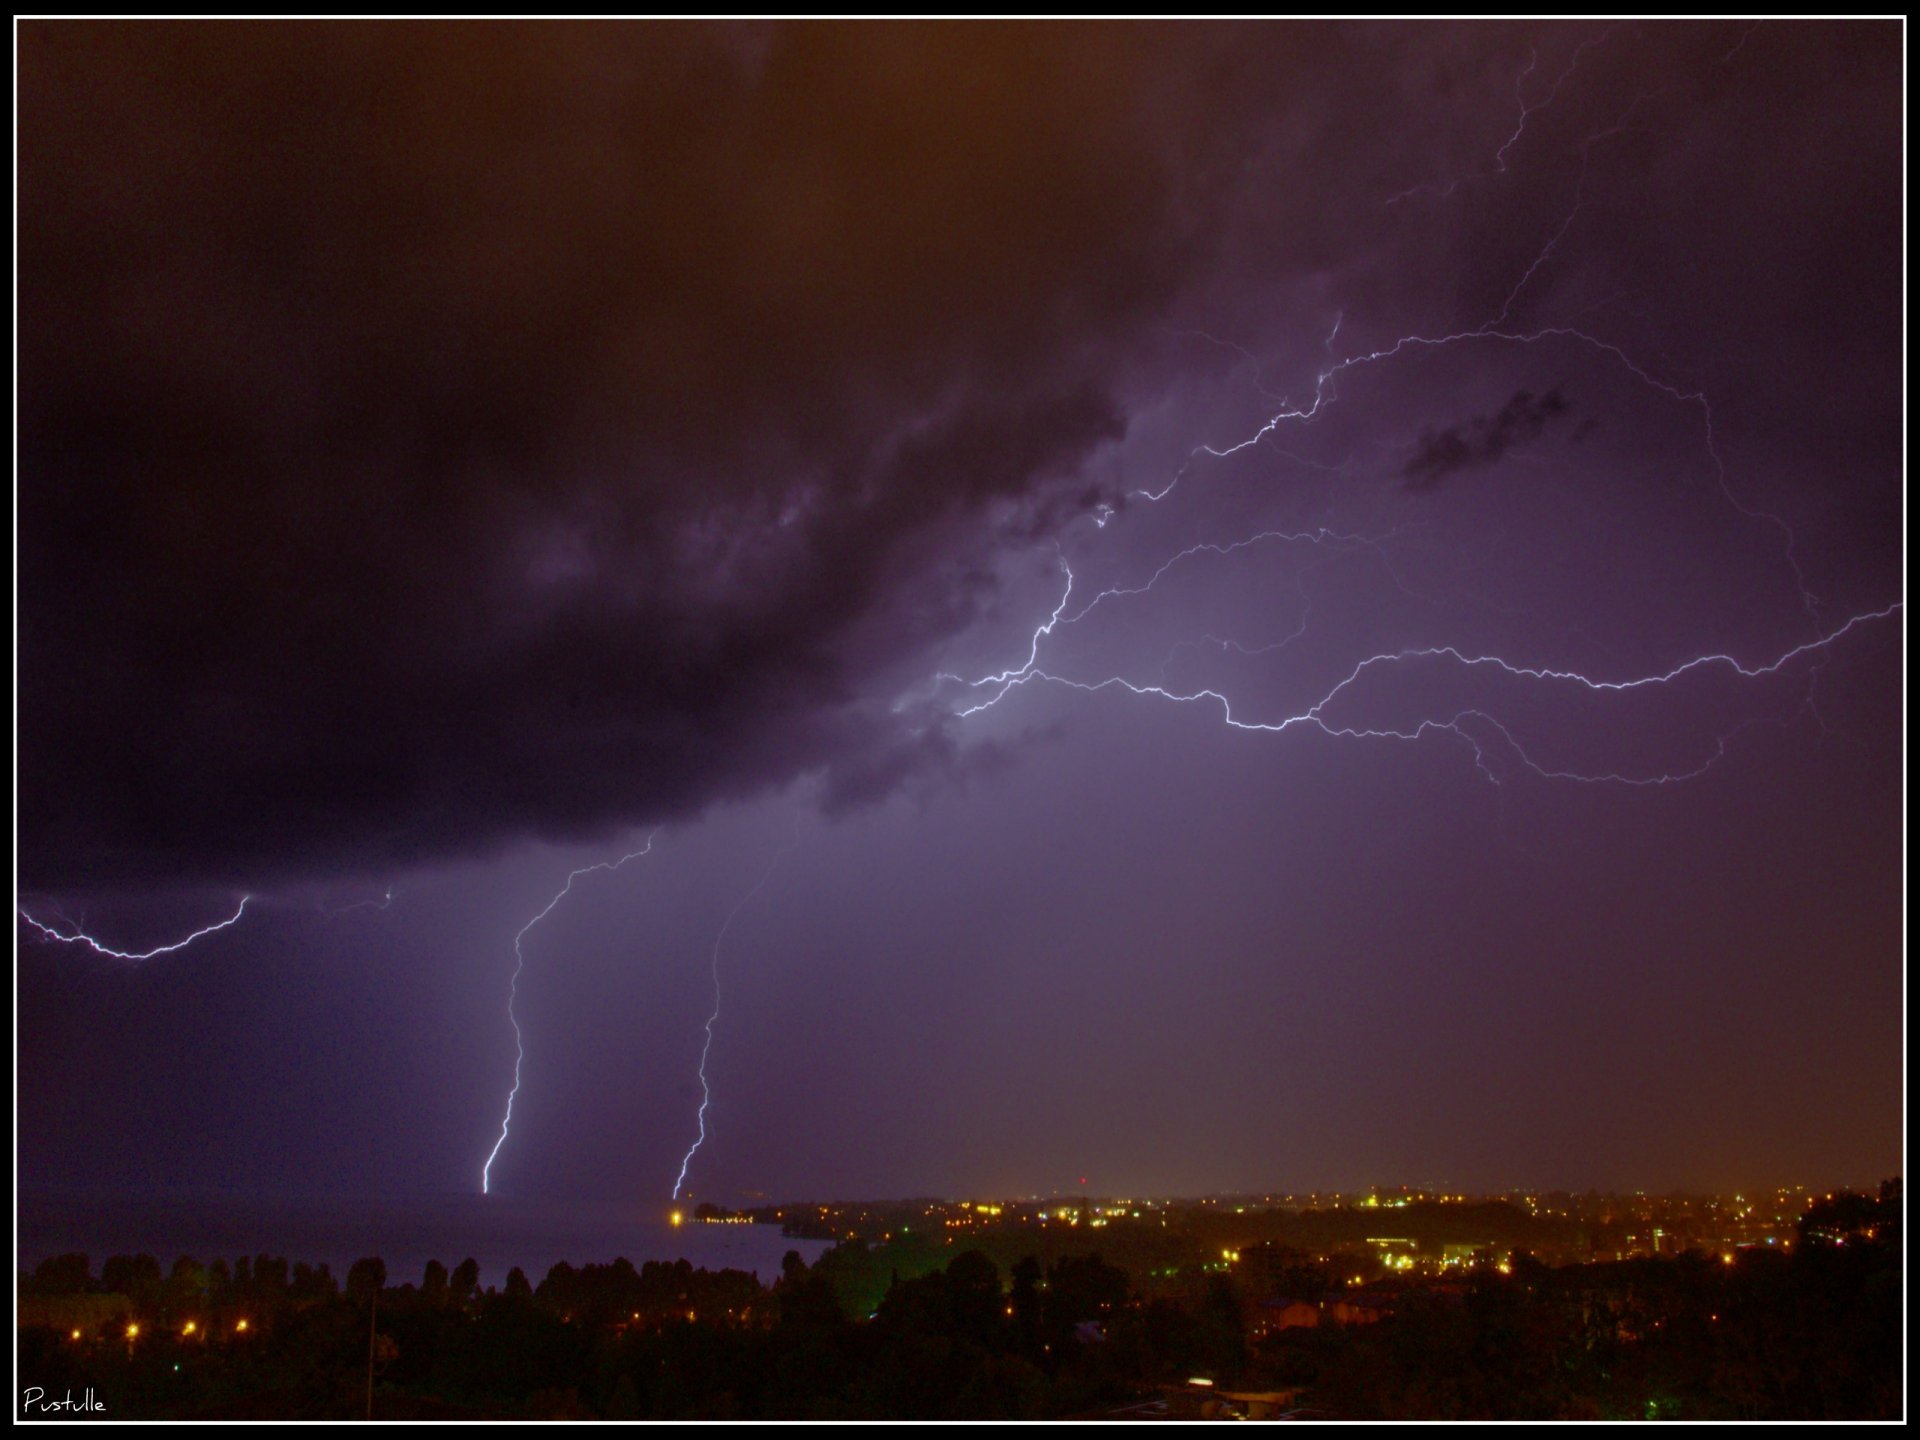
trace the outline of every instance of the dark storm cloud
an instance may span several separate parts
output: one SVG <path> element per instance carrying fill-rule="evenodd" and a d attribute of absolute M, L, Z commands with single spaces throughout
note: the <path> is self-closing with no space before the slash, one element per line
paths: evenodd
<path fill-rule="evenodd" d="M 1719 664 L 1676 684 L 1595 693 L 1445 657 L 1361 659 L 1444 646 L 1604 680 L 1653 675 L 1709 650 L 1759 664 L 1903 593 L 1903 43 L 1899 22 L 1286 25 L 1137 29 L 24 24 L 20 29 L 16 757 L 27 908 L 132 952 L 200 930 L 257 888 L 244 923 L 135 970 L 21 924 L 17 1170 L 36 1187 L 366 1198 L 476 1189 L 525 1054 L 495 1199 L 667 1199 L 709 1089 L 696 1082 L 715 991 L 714 1110 L 690 1183 L 716 1202 L 809 1194 L 1194 1193 L 1368 1185 L 1647 1187 L 1878 1179 L 1901 1160 L 1903 620 L 1863 623 L 1818 656 L 1745 680 Z M 1213 703 L 1029 684 L 958 720 L 970 693 L 938 676 L 1018 667 L 1072 567 L 1085 620 L 1056 628 L 1039 661 L 1062 679 L 1209 688 L 1251 724 L 1295 715 L 1337 688 L 1328 722 L 1472 721 L 1414 742 L 1230 729 Z M 1404 338 L 1580 328 L 1595 344 L 1481 336 L 1328 369 Z M 601 831 L 666 822 L 651 857 L 570 886 L 567 874 L 638 847 Z M 1525 769 L 1699 778 L 1649 786 L 1582 785 Z M 1488 461 L 1557 385 L 1569 408 Z"/>
<path fill-rule="evenodd" d="M 1505 456 L 1515 445 L 1539 438 L 1550 423 L 1566 415 L 1571 407 L 1557 387 L 1538 397 L 1525 390 L 1516 393 L 1493 417 L 1477 416 L 1463 424 L 1422 433 L 1415 453 L 1401 470 L 1409 490 L 1430 490 L 1460 471 L 1491 465 Z"/>
<path fill-rule="evenodd" d="M 953 738 L 872 702 L 889 669 L 975 613 L 985 571 L 969 560 L 986 506 L 1016 539 L 1098 500 L 1073 473 L 1126 426 L 1114 387 L 1127 353 L 1206 254 L 1209 178 L 1229 163 L 1233 41 L 1225 32 L 976 27 L 28 26 L 20 60 L 20 800 L 22 864 L 30 883 L 74 887 L 129 879 L 251 881 L 279 873 L 403 865 L 531 834 L 566 836 L 669 815 L 825 768 L 837 801 L 883 793 L 917 766 L 956 766 Z M 1177 89 L 1218 73 L 1219 110 L 1189 116 Z"/>

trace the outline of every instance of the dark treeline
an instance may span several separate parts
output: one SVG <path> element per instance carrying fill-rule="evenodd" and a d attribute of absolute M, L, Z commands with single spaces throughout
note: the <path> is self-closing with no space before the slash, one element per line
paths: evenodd
<path fill-rule="evenodd" d="M 1258 1391 L 1340 1418 L 1892 1418 L 1902 1413 L 1902 1197 L 1896 1183 L 1877 1197 L 1841 1195 L 1806 1212 L 1791 1254 L 1757 1248 L 1728 1263 L 1700 1254 L 1551 1269 L 1516 1253 L 1507 1273 L 1486 1266 L 1460 1282 L 1371 1286 L 1369 1305 L 1341 1304 L 1341 1275 L 1302 1252 L 1264 1247 L 1230 1273 L 1197 1274 L 1184 1292 L 1145 1294 L 1097 1254 L 1021 1260 L 1005 1268 L 973 1248 L 920 1275 L 894 1276 L 870 1316 L 848 1311 L 843 1271 L 885 1262 L 886 1249 L 825 1256 L 811 1269 L 793 1252 L 770 1288 L 745 1273 L 661 1263 L 555 1266 L 537 1288 L 517 1269 L 499 1289 L 478 1287 L 478 1265 L 429 1263 L 419 1280 L 392 1285 L 379 1259 L 357 1261 L 346 1276 L 268 1256 L 163 1267 L 151 1256 L 51 1259 L 20 1280 L 20 1381 L 52 1399 L 93 1392 L 100 1418 L 345 1418 L 368 1413 L 391 1418 L 987 1418 L 1097 1414 L 1210 1378 L 1220 1393 Z M 1274 1327 L 1279 1306 L 1311 1320 Z"/>

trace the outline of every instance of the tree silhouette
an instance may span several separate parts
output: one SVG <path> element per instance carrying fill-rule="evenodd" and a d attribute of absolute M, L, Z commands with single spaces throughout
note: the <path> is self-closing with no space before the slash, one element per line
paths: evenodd
<path fill-rule="evenodd" d="M 365 1257 L 354 1262 L 349 1271 L 347 1279 L 347 1292 L 349 1297 L 359 1304 L 365 1304 L 384 1287 L 386 1272 L 384 1261 L 378 1257 Z"/>
<path fill-rule="evenodd" d="M 450 1286 L 454 1298 L 463 1304 L 471 1299 L 478 1287 L 479 1267 L 477 1260 L 469 1256 L 456 1267 L 451 1277 Z"/>

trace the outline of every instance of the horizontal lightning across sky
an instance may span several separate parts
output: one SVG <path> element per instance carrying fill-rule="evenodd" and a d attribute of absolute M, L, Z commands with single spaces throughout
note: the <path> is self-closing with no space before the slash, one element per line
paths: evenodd
<path fill-rule="evenodd" d="M 1735 493 L 1716 437 L 1713 407 L 1704 390 L 1690 390 L 1660 379 L 1619 345 L 1572 325 L 1548 325 L 1530 329 L 1510 328 L 1510 317 L 1520 296 L 1554 256 L 1587 203 L 1586 186 L 1593 147 L 1626 131 L 1629 118 L 1661 89 L 1637 93 L 1611 124 L 1591 132 L 1578 145 L 1581 163 L 1571 200 L 1561 219 L 1515 281 L 1499 311 L 1474 328 L 1437 336 L 1408 334 L 1379 349 L 1351 354 L 1318 372 L 1310 401 L 1297 407 L 1281 396 L 1278 409 L 1248 437 L 1223 447 L 1202 443 L 1189 452 L 1188 460 L 1160 490 L 1135 490 L 1131 497 L 1157 503 L 1174 490 L 1193 463 L 1203 458 L 1226 459 L 1269 439 L 1283 423 L 1311 423 L 1337 396 L 1337 381 L 1344 372 L 1394 359 L 1410 350 L 1430 350 L 1483 341 L 1532 346 L 1557 339 L 1592 349 L 1623 367 L 1636 380 L 1677 403 L 1698 407 L 1718 488 L 1731 507 L 1746 518 L 1768 525 L 1779 533 L 1807 615 L 1817 615 L 1819 601 L 1810 590 L 1798 554 L 1798 537 L 1782 515 L 1750 506 Z M 1590 47 L 1605 42 L 1613 30 L 1581 45 L 1543 103 L 1529 107 L 1523 97 L 1518 125 L 1496 156 L 1494 174 L 1506 174 L 1508 155 L 1525 131 L 1528 118 L 1551 105 Z M 1346 314 L 1343 310 L 1325 344 L 1329 352 Z M 1257 375 L 1259 364 L 1243 346 L 1215 339 L 1253 360 Z M 1099 528 L 1106 528 L 1111 512 L 1096 517 Z M 1537 62 L 1537 53 L 1520 77 L 1521 83 Z"/>
<path fill-rule="evenodd" d="M 1248 719 L 1237 713 L 1230 697 L 1215 689 L 1182 690 L 1112 674 L 1089 680 L 1071 677 L 1040 666 L 1042 644 L 1110 599 L 1147 595 L 1176 564 L 1202 554 L 1222 558 L 1266 540 L 1381 548 L 1378 540 L 1321 530 L 1308 532 L 1261 531 L 1231 542 L 1193 544 L 1171 556 L 1138 585 L 1109 587 L 1069 614 L 1075 575 L 1063 554 L 1061 564 L 1066 578 L 1060 602 L 1032 634 L 1024 663 L 971 681 L 945 671 L 935 679 L 992 691 L 986 698 L 957 708 L 962 719 L 992 708 L 1016 688 L 1034 682 L 1094 693 L 1115 689 L 1177 703 L 1216 705 L 1229 728 L 1276 733 L 1307 725 L 1334 737 L 1412 740 L 1437 732 L 1455 734 L 1472 746 L 1478 766 L 1491 777 L 1481 744 L 1467 727 L 1478 720 L 1499 733 L 1526 767 L 1544 778 L 1647 785 L 1693 778 L 1724 756 L 1729 737 L 1719 737 L 1712 757 L 1700 768 L 1642 776 L 1549 769 L 1531 759 L 1503 723 L 1483 711 L 1469 710 L 1422 720 L 1409 728 L 1333 724 L 1324 715 L 1327 706 L 1371 670 L 1426 660 L 1446 660 L 1468 669 L 1491 667 L 1515 678 L 1573 684 L 1595 692 L 1627 691 L 1673 683 L 1694 670 L 1721 666 L 1748 680 L 1775 674 L 1799 658 L 1826 649 L 1864 623 L 1888 619 L 1902 608 L 1900 602 L 1859 614 L 1764 663 L 1749 664 L 1724 651 L 1695 655 L 1664 671 L 1620 679 L 1595 678 L 1574 670 L 1466 652 L 1454 645 L 1416 647 L 1364 656 L 1342 680 L 1306 708 L 1277 718 Z M 1680 388 L 1656 377 L 1618 345 L 1575 327 L 1549 326 L 1527 331 L 1502 330 L 1499 321 L 1439 336 L 1406 335 L 1383 347 L 1350 355 L 1318 372 L 1311 401 L 1297 407 L 1285 403 L 1248 437 L 1224 447 L 1201 444 L 1162 489 L 1134 491 L 1134 498 L 1158 503 L 1173 493 L 1195 458 L 1228 458 L 1260 443 L 1288 422 L 1309 423 L 1337 398 L 1337 378 L 1349 370 L 1388 361 L 1408 352 L 1487 342 L 1532 346 L 1558 340 L 1592 349 L 1620 365 L 1635 379 L 1676 403 L 1698 408 L 1719 491 L 1737 513 L 1779 530 L 1807 614 L 1818 610 L 1795 554 L 1795 533 L 1782 517 L 1747 505 L 1734 492 L 1716 440 L 1712 406 L 1705 392 Z M 1558 243 L 1558 232 L 1523 276 L 1523 285 Z"/>
<path fill-rule="evenodd" d="M 1713 763 L 1687 771 L 1638 777 L 1609 772 L 1593 773 L 1549 769 L 1532 760 L 1504 724 L 1482 710 L 1462 710 L 1444 718 L 1425 719 L 1410 727 L 1373 727 L 1333 723 L 1323 712 L 1369 671 L 1427 660 L 1445 661 L 1468 670 L 1488 668 L 1513 678 L 1571 685 L 1597 693 L 1630 691 L 1673 684 L 1694 671 L 1722 669 L 1749 680 L 1777 674 L 1799 659 L 1828 649 L 1860 626 L 1889 619 L 1904 608 L 1902 601 L 1858 615 L 1815 639 L 1792 647 L 1768 662 L 1749 664 L 1724 651 L 1697 655 L 1663 671 L 1619 679 L 1596 678 L 1575 670 L 1520 663 L 1492 654 L 1470 654 L 1452 645 L 1417 647 L 1368 655 L 1308 707 L 1276 718 L 1250 719 L 1236 713 L 1231 696 L 1210 687 L 1187 691 L 1112 675 L 1092 680 L 1078 679 L 1042 668 L 1038 659 L 1041 642 L 1068 621 L 1061 617 L 1072 588 L 1072 572 L 1063 559 L 1067 580 L 1061 603 L 1034 633 L 1027 662 L 1021 667 L 964 683 L 993 691 L 987 698 L 960 707 L 956 713 L 963 719 L 993 708 L 1015 689 L 1034 682 L 1091 693 L 1113 690 L 1183 704 L 1209 704 L 1218 707 L 1224 724 L 1236 730 L 1280 733 L 1304 725 L 1336 738 L 1416 740 L 1436 731 L 1455 734 L 1473 746 L 1482 771 L 1494 778 L 1483 762 L 1481 745 L 1464 726 L 1472 720 L 1482 721 L 1501 734 L 1526 767 L 1543 778 L 1634 784 L 1663 784 L 1696 777 Z M 1152 582 L 1139 587 L 1102 593 L 1137 595 L 1152 589 Z M 1715 761 L 1725 754 L 1726 736 L 1716 744 Z M 1084 616 L 1097 600 L 1078 612 Z"/>
<path fill-rule="evenodd" d="M 1326 719 L 1325 710 L 1370 671 L 1439 659 L 1471 671 L 1489 667 L 1515 679 L 1576 685 L 1594 692 L 1622 692 L 1672 684 L 1695 670 L 1720 667 L 1749 680 L 1775 674 L 1802 657 L 1826 650 L 1862 624 L 1892 618 L 1902 603 L 1860 613 L 1763 663 L 1749 664 L 1724 651 L 1695 655 L 1664 671 L 1620 679 L 1596 678 L 1575 670 L 1466 651 L 1454 644 L 1413 647 L 1361 657 L 1346 676 L 1304 709 L 1273 718 L 1245 719 L 1225 692 L 1210 688 L 1182 690 L 1163 683 L 1147 683 L 1114 673 L 1086 680 L 1041 667 L 1041 646 L 1109 600 L 1147 595 L 1175 565 L 1201 555 L 1222 559 L 1265 540 L 1371 547 L 1385 557 L 1379 540 L 1321 530 L 1299 533 L 1265 530 L 1228 542 L 1194 544 L 1172 555 L 1139 584 L 1107 588 L 1070 614 L 1075 575 L 1063 552 L 1065 583 L 1060 601 L 1033 632 L 1023 664 L 971 680 L 944 671 L 934 678 L 991 694 L 956 709 L 962 719 L 992 708 L 1016 688 L 1035 682 L 1092 693 L 1115 690 L 1176 703 L 1215 705 L 1230 728 L 1275 733 L 1306 725 L 1338 738 L 1415 740 L 1432 733 L 1451 733 L 1468 743 L 1482 772 L 1498 781 L 1473 730 L 1480 725 L 1498 733 L 1522 764 L 1543 778 L 1656 786 L 1696 777 L 1724 757 L 1731 735 L 1719 736 L 1707 761 L 1691 769 L 1647 775 L 1550 769 L 1531 758 L 1506 725 L 1483 710 L 1467 709 L 1400 727 L 1339 724 Z M 1530 347 L 1556 343 L 1585 347 L 1624 369 L 1635 380 L 1676 404 L 1697 408 L 1718 490 L 1735 512 L 1778 531 L 1807 617 L 1820 612 L 1797 555 L 1797 537 L 1783 516 L 1750 506 L 1735 493 L 1716 436 L 1713 407 L 1706 393 L 1662 380 L 1619 345 L 1573 325 L 1507 328 L 1519 295 L 1554 255 L 1585 203 L 1586 162 L 1594 145 L 1617 134 L 1649 95 L 1643 92 L 1610 127 L 1592 132 L 1579 147 L 1582 165 L 1569 210 L 1513 286 L 1498 314 L 1474 328 L 1437 335 L 1407 334 L 1381 347 L 1349 354 L 1317 372 L 1309 401 L 1297 406 L 1285 399 L 1253 433 L 1229 445 L 1198 444 L 1164 487 L 1132 491 L 1132 498 L 1156 504 L 1169 498 L 1198 459 L 1227 459 L 1262 443 L 1287 424 L 1310 424 L 1338 398 L 1338 380 L 1350 371 L 1391 361 L 1407 353 L 1489 343 Z M 1581 46 L 1540 104 L 1522 102 L 1518 125 L 1497 153 L 1493 173 L 1506 173 L 1508 154 L 1520 140 L 1530 116 L 1550 107 L 1590 46 L 1604 41 L 1611 31 Z M 1253 649 L 1209 637 L 1204 641 L 1253 653 L 1281 648 L 1305 632 L 1304 614 L 1299 629 L 1275 645 Z M 1258 361 L 1242 346 L 1204 336 L 1247 357 L 1259 371 Z M 1103 532 L 1114 515 L 1110 509 L 1094 518 Z M 1537 63 L 1536 53 L 1516 83 L 1516 92 Z M 1340 332 L 1337 320 L 1326 348 Z"/>
<path fill-rule="evenodd" d="M 179 940 L 140 952 L 131 952 L 110 946 L 76 926 L 70 934 L 37 919 L 23 907 L 17 907 L 18 917 L 48 941 L 82 946 L 102 956 L 131 961 L 143 961 L 184 950 L 200 939 L 231 927 L 241 919 L 252 896 L 243 895 L 232 915 L 197 930 Z"/>
<path fill-rule="evenodd" d="M 322 902 L 319 907 L 324 915 L 330 918 L 364 909 L 372 909 L 384 911 L 390 908 L 396 897 L 395 886 L 389 885 L 381 896 L 359 900 L 338 906 L 330 906 Z"/>
<path fill-rule="evenodd" d="M 16 906 L 17 916 L 46 942 L 81 946 L 105 957 L 129 961 L 144 961 L 183 951 L 202 939 L 227 929 L 238 923 L 251 903 L 269 903 L 252 894 L 243 894 L 232 915 L 197 929 L 178 940 L 138 952 L 123 950 L 107 944 L 71 922 L 67 931 L 38 919 L 23 906 Z M 322 902 L 318 905 L 320 912 L 329 918 L 361 909 L 388 910 L 395 899 L 395 889 L 390 885 L 380 897 L 332 907 Z"/>

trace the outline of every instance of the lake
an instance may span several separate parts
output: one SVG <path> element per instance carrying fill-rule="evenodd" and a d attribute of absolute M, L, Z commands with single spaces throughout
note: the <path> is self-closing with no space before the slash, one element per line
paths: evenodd
<path fill-rule="evenodd" d="M 155 1201 L 22 1195 L 19 1202 L 17 1264 L 27 1271 L 49 1256 L 77 1251 L 89 1255 L 96 1276 L 106 1256 L 150 1252 L 169 1271 L 176 1257 L 187 1254 L 201 1262 L 262 1253 L 331 1266 L 337 1280 L 361 1256 L 382 1257 L 390 1284 L 419 1283 L 427 1260 L 440 1259 L 450 1270 L 469 1255 L 479 1262 L 482 1286 L 503 1284 L 510 1269 L 520 1267 L 536 1287 L 552 1265 L 564 1259 L 576 1266 L 624 1257 L 636 1264 L 684 1259 L 697 1268 L 747 1270 L 771 1284 L 787 1251 L 796 1250 L 810 1263 L 828 1247 L 828 1242 L 787 1238 L 776 1225 L 669 1223 L 658 1206 L 524 1204 L 474 1196 L 377 1201 L 177 1198 Z"/>

